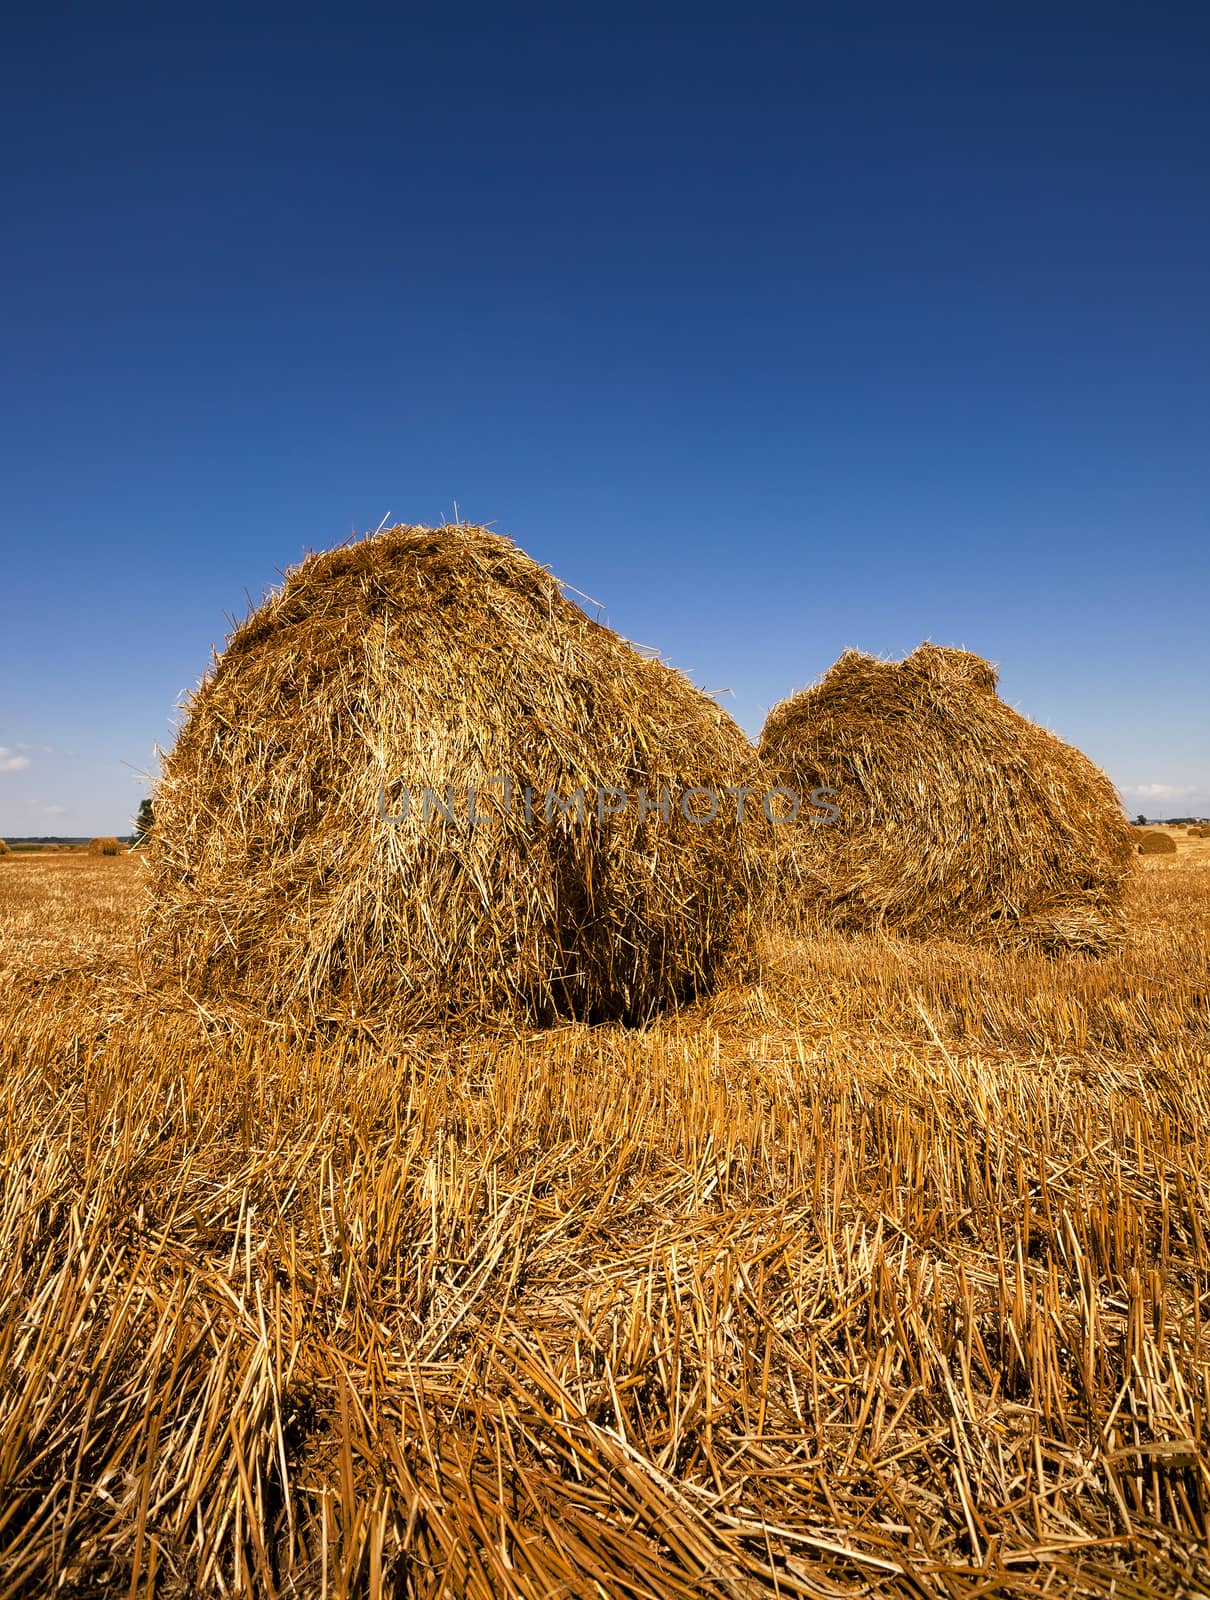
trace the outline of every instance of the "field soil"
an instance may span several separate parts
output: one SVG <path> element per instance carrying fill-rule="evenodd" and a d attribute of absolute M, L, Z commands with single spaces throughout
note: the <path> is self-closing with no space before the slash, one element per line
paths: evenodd
<path fill-rule="evenodd" d="M 1177 853 L 1138 860 L 1119 954 L 1057 959 L 941 941 L 767 935 L 759 961 L 707 1000 L 641 1030 L 568 1026 L 534 1034 L 408 1035 L 378 1025 L 306 1037 L 145 984 L 132 954 L 144 890 L 139 856 L 13 855 L 0 862 L 0 1596 L 648 1596 L 1204 1596 L 1210 1591 L 1210 844 L 1176 827 Z"/>

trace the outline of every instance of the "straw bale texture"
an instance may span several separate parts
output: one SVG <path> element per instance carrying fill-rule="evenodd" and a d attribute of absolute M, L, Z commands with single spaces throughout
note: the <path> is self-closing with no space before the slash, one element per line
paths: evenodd
<path fill-rule="evenodd" d="M 684 788 L 751 783 L 759 766 L 750 743 L 721 709 L 676 671 L 647 657 L 571 603 L 553 577 L 506 539 L 479 527 L 399 527 L 306 559 L 236 631 L 193 696 L 155 793 L 155 826 L 146 850 L 152 901 L 141 939 L 145 971 L 172 970 L 190 993 L 240 999 L 263 1013 L 319 1019 L 390 1012 L 395 1022 L 420 1023 L 456 1016 L 640 1018 L 707 985 L 723 955 L 745 931 L 762 824 L 725 811 L 708 826 L 686 821 L 676 803 Z M 597 817 L 597 786 L 624 789 L 632 799 L 621 815 Z M 653 801 L 671 790 L 671 817 L 638 813 L 639 788 Z M 544 805 L 547 790 L 566 801 L 584 788 L 585 817 Z M 426 787 L 455 814 L 421 812 Z M 467 786 L 486 821 L 468 821 Z M 523 785 L 533 788 L 532 823 L 524 815 Z"/>
<path fill-rule="evenodd" d="M 760 754 L 778 781 L 804 792 L 825 784 L 838 789 L 839 822 L 792 833 L 778 855 L 783 896 L 843 927 L 885 927 L 908 935 L 1007 936 L 1049 948 L 1100 951 L 1117 936 L 1119 900 L 1130 857 L 1130 828 L 1110 781 L 1086 757 L 999 700 L 995 668 L 975 654 L 925 643 L 902 662 L 883 661 L 856 651 L 847 651 L 819 683 L 774 707 L 763 730 Z"/>

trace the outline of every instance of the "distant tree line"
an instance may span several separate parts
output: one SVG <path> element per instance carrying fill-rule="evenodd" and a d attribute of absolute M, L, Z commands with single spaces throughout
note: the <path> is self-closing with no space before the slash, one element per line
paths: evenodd
<path fill-rule="evenodd" d="M 1152 825 L 1171 826 L 1190 825 L 1209 822 L 1210 819 L 1203 817 L 1187 816 L 1164 819 L 1149 819 L 1142 814 L 1138 814 L 1135 819 L 1135 825 Z"/>

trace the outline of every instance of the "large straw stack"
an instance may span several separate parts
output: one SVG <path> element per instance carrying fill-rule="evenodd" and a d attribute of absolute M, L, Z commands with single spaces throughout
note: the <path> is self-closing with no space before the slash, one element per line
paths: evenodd
<path fill-rule="evenodd" d="M 639 1018 L 706 985 L 746 916 L 761 808 L 739 827 L 732 807 L 704 826 L 684 819 L 676 803 L 684 788 L 754 782 L 755 751 L 722 710 L 671 668 L 645 657 L 566 598 L 555 580 L 507 540 L 479 527 L 400 527 L 308 559 L 236 631 L 193 697 L 155 794 L 155 827 L 146 849 L 153 900 L 142 938 L 146 967 L 175 971 L 189 992 L 241 1001 L 266 1014 L 321 1018 L 388 1013 L 400 1025 L 484 1013 L 543 1020 L 557 1016 Z M 632 799 L 622 814 L 597 817 L 598 786 L 625 790 Z M 653 801 L 668 787 L 672 815 L 638 814 L 639 788 Z M 545 804 L 548 790 L 564 801 L 585 789 L 585 818 Z M 435 806 L 422 818 L 424 788 L 452 801 L 453 822 Z M 467 786 L 487 821 L 468 822 Z M 522 785 L 533 787 L 532 822 L 525 820 Z"/>
<path fill-rule="evenodd" d="M 972 653 L 924 644 L 901 663 L 847 651 L 819 683 L 773 708 L 761 737 L 761 756 L 780 781 L 804 791 L 823 784 L 837 787 L 840 819 L 833 827 L 795 831 L 781 857 L 782 893 L 836 925 L 858 928 L 883 927 L 911 935 L 1005 935 L 1063 949 L 1104 950 L 1115 941 L 1121 890 L 1131 856 L 1130 829 L 1112 784 L 1086 757 L 999 700 L 995 668 Z"/>

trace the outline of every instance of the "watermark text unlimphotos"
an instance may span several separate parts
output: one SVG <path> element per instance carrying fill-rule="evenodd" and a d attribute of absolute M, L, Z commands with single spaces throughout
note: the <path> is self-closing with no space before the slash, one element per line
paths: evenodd
<path fill-rule="evenodd" d="M 779 825 L 805 823 L 828 827 L 839 820 L 838 790 L 823 785 L 805 795 L 781 785 L 764 790 L 738 784 L 721 789 L 697 784 L 675 791 L 663 785 L 654 796 L 641 786 L 633 792 L 614 785 L 578 786 L 566 796 L 551 788 L 541 791 L 502 775 L 486 779 L 483 787 L 452 784 L 443 789 L 423 787 L 417 800 L 408 786 L 393 786 L 390 811 L 384 784 L 377 789 L 378 818 L 393 825 L 440 822 L 478 824 L 490 822 L 502 814 L 523 816 L 527 826 L 566 819 L 586 823 L 591 816 L 600 824 L 627 813 L 670 823 L 676 810 L 688 822 L 701 825 L 733 820 L 738 824 L 756 807 L 768 822 Z"/>

